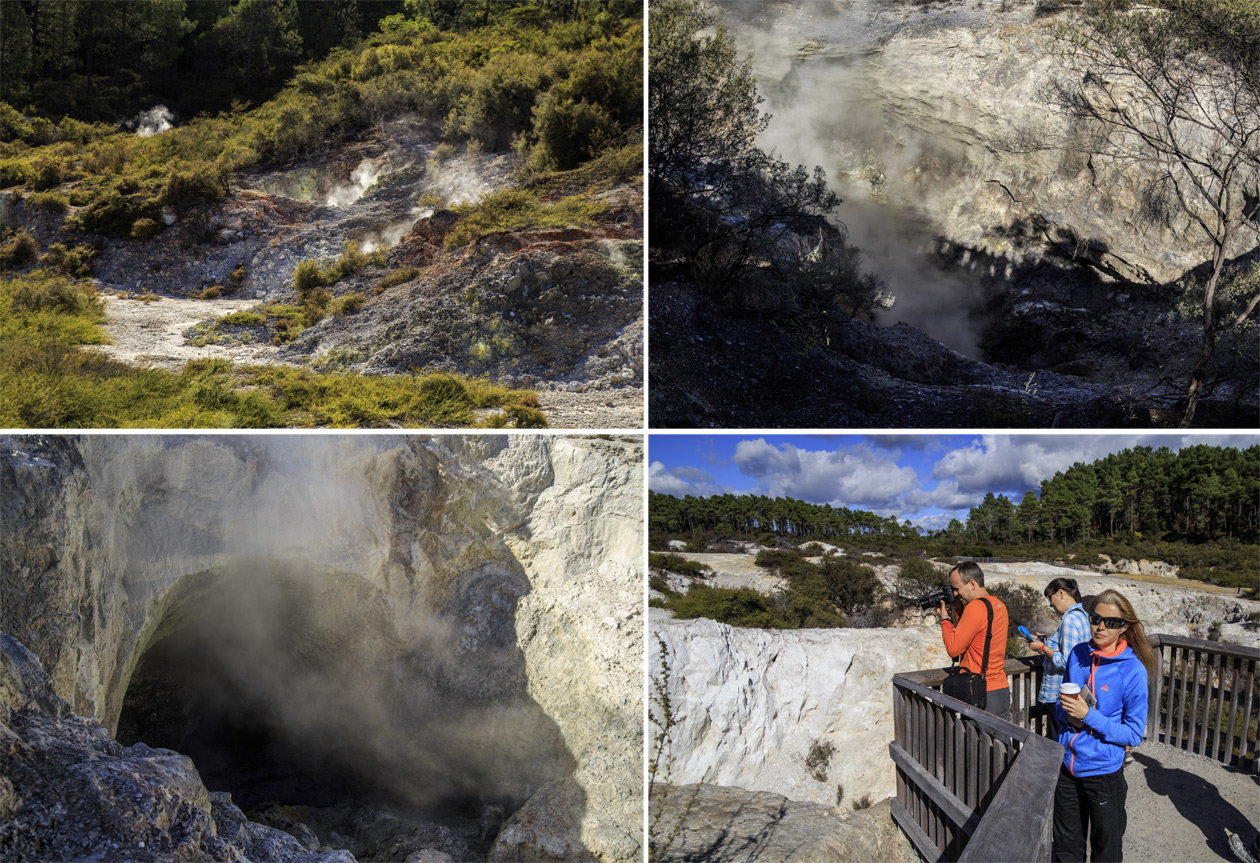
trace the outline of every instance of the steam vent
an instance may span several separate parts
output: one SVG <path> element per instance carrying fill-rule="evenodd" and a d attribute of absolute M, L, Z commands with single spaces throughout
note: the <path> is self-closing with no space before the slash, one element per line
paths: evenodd
<path fill-rule="evenodd" d="M 642 441 L 641 437 L 484 436 L 0 436 L 0 860 L 446 861 L 639 860 L 642 853 Z"/>

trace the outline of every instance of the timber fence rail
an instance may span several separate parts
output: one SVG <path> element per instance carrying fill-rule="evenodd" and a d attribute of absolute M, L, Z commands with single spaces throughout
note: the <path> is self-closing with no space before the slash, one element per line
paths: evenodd
<path fill-rule="evenodd" d="M 1151 637 L 1159 662 L 1146 735 L 1150 741 L 1191 752 L 1249 772 L 1260 772 L 1260 761 L 1257 757 L 1257 736 L 1260 725 L 1260 681 L 1257 677 L 1260 650 L 1177 636 L 1158 634 Z"/>
<path fill-rule="evenodd" d="M 1050 852 L 1054 782 L 1063 747 L 1016 723 L 1003 720 L 937 691 L 946 674 L 941 670 L 900 674 L 893 677 L 895 738 L 889 749 L 897 769 L 897 795 L 892 804 L 892 816 L 925 860 L 975 861 L 1048 860 Z M 1029 665 L 1015 659 L 1007 663 L 1021 677 L 1029 671 Z"/>
<path fill-rule="evenodd" d="M 892 805 L 892 816 L 925 861 L 1050 861 L 1054 787 L 1064 748 L 1045 737 L 1048 731 L 1047 710 L 1035 701 L 1042 677 L 1041 659 L 1035 657 L 1007 659 L 1005 667 L 1011 694 L 1011 721 L 1005 721 L 939 692 L 947 671 L 936 669 L 898 674 L 893 679 L 895 738 L 889 749 L 897 771 L 897 795 Z M 1157 656 L 1157 670 L 1150 691 L 1146 744 L 1185 750 L 1249 772 L 1260 772 L 1257 748 L 1260 708 L 1260 650 L 1156 633 L 1149 637 Z"/>

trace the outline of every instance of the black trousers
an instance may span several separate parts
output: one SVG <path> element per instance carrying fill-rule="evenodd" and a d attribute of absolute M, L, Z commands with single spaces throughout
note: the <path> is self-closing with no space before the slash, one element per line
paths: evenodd
<path fill-rule="evenodd" d="M 1055 793 L 1054 826 L 1054 860 L 1060 863 L 1085 863 L 1086 837 L 1089 837 L 1091 863 L 1119 863 L 1122 859 L 1122 841 L 1126 825 L 1125 807 L 1127 788 L 1122 769 L 1110 774 L 1088 777 L 1074 777 L 1061 765 Z"/>

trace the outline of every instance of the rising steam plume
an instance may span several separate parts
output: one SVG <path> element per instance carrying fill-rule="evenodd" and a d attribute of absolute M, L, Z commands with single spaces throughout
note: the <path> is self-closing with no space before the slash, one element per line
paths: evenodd
<path fill-rule="evenodd" d="M 791 163 L 823 166 L 833 189 L 844 199 L 836 215 L 847 227 L 850 241 L 861 249 L 865 268 L 884 279 L 897 301 L 890 310 L 878 313 L 877 322 L 887 325 L 903 320 L 965 355 L 977 357 L 985 295 L 981 280 L 971 273 L 943 266 L 939 229 L 911 203 L 919 193 L 905 180 L 923 165 L 951 163 L 949 144 L 897 123 L 886 111 L 866 55 L 875 38 L 869 27 L 874 2 L 840 4 L 805 2 L 775 5 L 772 11 L 737 3 L 723 4 L 742 56 L 751 56 L 758 88 L 773 118 L 761 144 Z M 812 57 L 809 52 L 823 45 L 830 49 L 826 57 Z"/>
<path fill-rule="evenodd" d="M 458 542 L 440 522 L 447 492 L 436 474 L 413 476 L 400 485 L 398 456 L 320 442 L 276 438 L 248 444 L 258 465 L 258 481 L 246 495 L 225 499 L 219 511 L 202 514 L 209 530 L 231 537 L 232 554 L 215 554 L 216 566 L 184 575 L 135 672 L 119 724 L 120 738 L 186 751 L 225 790 L 262 800 L 293 792 L 297 804 L 336 788 L 421 812 L 494 802 L 514 809 L 541 785 L 572 772 L 573 763 L 554 724 L 526 694 L 524 662 L 515 640 L 514 609 L 530 584 L 509 555 L 482 562 L 448 559 L 440 547 Z"/>

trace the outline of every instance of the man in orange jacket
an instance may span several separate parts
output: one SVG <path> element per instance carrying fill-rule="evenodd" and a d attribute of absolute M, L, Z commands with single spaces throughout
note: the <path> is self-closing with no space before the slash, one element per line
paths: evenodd
<path fill-rule="evenodd" d="M 987 684 L 987 712 L 1009 720 L 1010 708 L 1010 691 L 1004 670 L 1008 625 L 1008 613 L 1003 603 L 988 593 L 984 586 L 984 573 L 975 562 L 965 561 L 949 573 L 950 582 L 961 603 L 961 613 L 956 627 L 951 620 L 945 602 L 940 603 L 938 613 L 942 627 L 942 637 L 946 649 L 951 658 L 962 655 L 961 664 L 963 668 L 972 673 L 981 673 L 988 619 L 984 600 L 991 604 L 993 611 L 992 635 L 990 647 L 988 668 L 983 670 Z"/>

